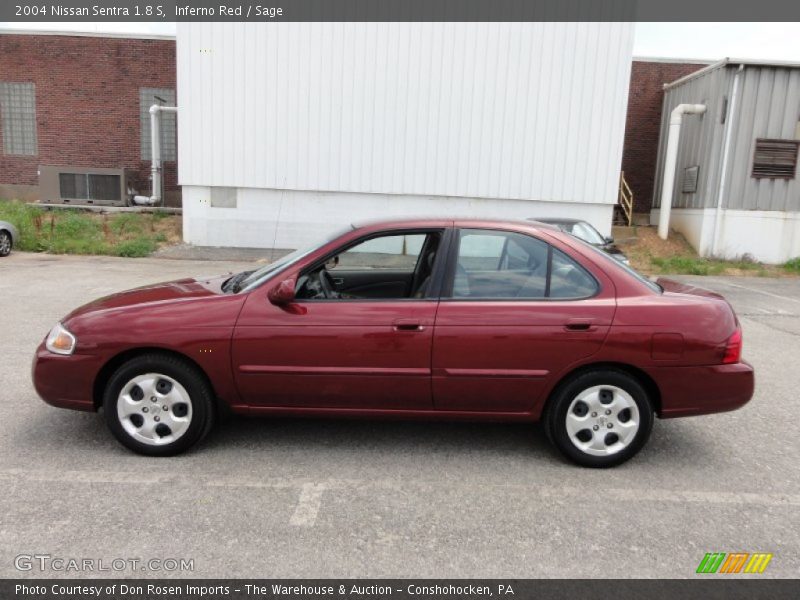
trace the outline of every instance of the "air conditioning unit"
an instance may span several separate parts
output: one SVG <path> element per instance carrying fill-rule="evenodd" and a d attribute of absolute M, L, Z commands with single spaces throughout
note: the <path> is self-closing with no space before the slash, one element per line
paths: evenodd
<path fill-rule="evenodd" d="M 39 166 L 39 179 L 40 201 L 46 203 L 110 206 L 126 206 L 131 204 L 135 171 L 124 169 L 92 168 L 63 166 L 43 166 Z"/>

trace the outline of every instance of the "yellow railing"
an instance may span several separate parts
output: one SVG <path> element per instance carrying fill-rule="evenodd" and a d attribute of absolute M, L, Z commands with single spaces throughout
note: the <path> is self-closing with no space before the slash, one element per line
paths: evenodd
<path fill-rule="evenodd" d="M 624 172 L 621 172 L 620 176 L 619 189 L 618 203 L 624 216 L 627 226 L 630 227 L 632 222 L 633 210 L 633 193 L 624 176 Z"/>

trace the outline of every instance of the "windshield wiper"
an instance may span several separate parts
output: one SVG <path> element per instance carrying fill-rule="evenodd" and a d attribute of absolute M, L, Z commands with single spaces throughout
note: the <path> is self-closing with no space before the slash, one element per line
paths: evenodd
<path fill-rule="evenodd" d="M 222 288 L 224 292 L 228 292 L 237 293 L 241 290 L 241 284 L 248 276 L 254 272 L 251 270 L 238 273 L 234 275 L 225 281 Z"/>

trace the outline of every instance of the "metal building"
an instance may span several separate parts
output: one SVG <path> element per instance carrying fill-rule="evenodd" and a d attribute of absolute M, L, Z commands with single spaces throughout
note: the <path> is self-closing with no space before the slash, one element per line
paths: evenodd
<path fill-rule="evenodd" d="M 295 248 L 353 220 L 424 214 L 507 217 L 581 216 L 608 234 L 617 197 L 633 40 L 633 23 L 178 23 L 177 32 L 179 179 L 183 188 L 184 240 L 195 244 Z"/>
<path fill-rule="evenodd" d="M 670 112 L 680 104 L 703 104 L 707 110 L 702 116 L 686 116 L 682 123 L 672 199 L 670 226 L 683 234 L 702 256 L 715 256 L 732 259 L 747 255 L 766 263 L 779 263 L 800 255 L 800 184 L 797 165 L 800 142 L 800 64 L 725 59 L 665 86 L 658 165 L 651 222 L 658 223 Z"/>

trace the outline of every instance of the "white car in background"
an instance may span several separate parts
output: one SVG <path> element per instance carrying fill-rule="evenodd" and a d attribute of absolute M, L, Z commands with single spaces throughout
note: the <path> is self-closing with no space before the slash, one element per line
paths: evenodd
<path fill-rule="evenodd" d="M 18 233 L 16 228 L 11 224 L 4 221 L 0 221 L 0 257 L 4 257 L 9 255 L 14 245 L 18 239 Z"/>

